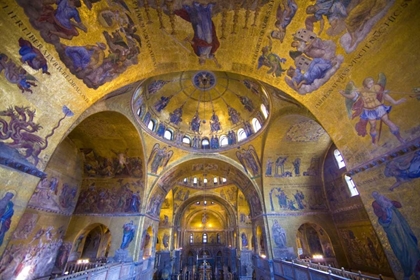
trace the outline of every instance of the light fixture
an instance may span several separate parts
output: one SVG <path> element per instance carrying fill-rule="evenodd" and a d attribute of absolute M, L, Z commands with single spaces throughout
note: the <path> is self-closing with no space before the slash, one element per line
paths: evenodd
<path fill-rule="evenodd" d="M 323 255 L 319 254 L 315 254 L 311 257 L 314 259 L 323 259 Z"/>

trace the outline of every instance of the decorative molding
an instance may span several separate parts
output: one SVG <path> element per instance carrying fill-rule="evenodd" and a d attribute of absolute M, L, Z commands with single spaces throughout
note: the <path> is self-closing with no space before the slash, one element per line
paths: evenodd
<path fill-rule="evenodd" d="M 28 161 L 22 156 L 16 150 L 9 147 L 4 143 L 0 143 L 0 164 L 22 172 L 41 178 L 46 178 L 47 174 L 37 169 L 33 164 Z"/>
<path fill-rule="evenodd" d="M 347 171 L 346 175 L 350 176 L 354 176 L 354 175 L 377 167 L 396 158 L 404 155 L 410 152 L 415 151 L 420 148 L 420 139 L 416 139 L 414 140 L 409 142 L 401 146 L 386 153 L 381 156 L 371 160 L 365 163 L 355 167 Z"/>

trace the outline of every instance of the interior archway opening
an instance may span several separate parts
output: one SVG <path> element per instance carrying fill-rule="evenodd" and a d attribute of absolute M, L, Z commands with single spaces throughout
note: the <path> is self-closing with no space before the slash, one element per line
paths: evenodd
<path fill-rule="evenodd" d="M 317 263 L 325 265 L 337 266 L 337 261 L 335 255 L 334 249 L 329 236 L 327 232 L 317 224 L 309 223 L 303 223 L 299 228 L 296 234 L 296 246 L 297 244 L 299 258 L 310 262 Z"/>
<path fill-rule="evenodd" d="M 253 218 L 260 219 L 257 214 L 261 212 L 261 206 L 258 190 L 248 176 L 244 175 L 242 170 L 231 164 L 218 159 L 209 159 L 204 163 L 198 163 L 193 160 L 182 163 L 166 171 L 156 182 L 151 197 L 157 196 L 161 197 L 161 204 L 157 207 L 160 211 L 149 211 L 150 214 L 154 214 L 159 216 L 157 255 L 161 260 L 169 260 L 170 251 L 180 252 L 180 270 L 192 271 L 196 275 L 210 273 L 214 280 L 217 275 L 228 275 L 237 271 L 236 260 L 239 255 L 247 253 L 251 255 L 255 247 L 251 241 L 254 234 L 253 223 Z M 164 240 L 168 240 L 165 244 Z"/>

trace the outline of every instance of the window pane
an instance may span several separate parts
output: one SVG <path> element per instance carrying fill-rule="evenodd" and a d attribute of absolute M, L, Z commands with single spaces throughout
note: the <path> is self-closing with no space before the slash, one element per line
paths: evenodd
<path fill-rule="evenodd" d="M 172 140 L 172 132 L 168 130 L 166 130 L 164 134 L 164 138 L 170 140 Z"/>
<path fill-rule="evenodd" d="M 220 146 L 223 147 L 228 145 L 228 139 L 226 135 L 222 135 L 220 138 Z"/>
<path fill-rule="evenodd" d="M 268 112 L 264 104 L 261 104 L 261 112 L 262 112 L 265 119 L 267 119 L 268 115 Z"/>
<path fill-rule="evenodd" d="M 254 131 L 256 132 L 260 130 L 261 129 L 261 125 L 259 121 L 257 121 L 259 120 L 255 118 L 252 120 Z"/>
<path fill-rule="evenodd" d="M 355 196 L 360 194 L 359 193 L 351 177 L 346 175 L 345 176 L 345 180 L 347 184 L 350 191 L 351 196 Z"/>
<path fill-rule="evenodd" d="M 204 139 L 203 139 L 201 143 L 202 145 L 202 149 L 209 149 L 210 147 L 210 143 L 208 139 L 206 138 Z"/>
<path fill-rule="evenodd" d="M 184 136 L 182 140 L 182 142 L 187 144 L 191 144 L 191 139 L 189 137 L 185 136 Z"/>
<path fill-rule="evenodd" d="M 334 155 L 338 165 L 339 169 L 340 169 L 344 167 L 345 167 L 345 163 L 343 158 L 339 150 L 337 149 L 335 150 L 334 151 Z"/>
<path fill-rule="evenodd" d="M 155 125 L 155 124 L 151 119 L 148 124 L 148 129 L 152 130 L 153 132 Z"/>
<path fill-rule="evenodd" d="M 238 142 L 243 140 L 246 139 L 246 134 L 243 128 L 240 128 L 238 131 Z"/>

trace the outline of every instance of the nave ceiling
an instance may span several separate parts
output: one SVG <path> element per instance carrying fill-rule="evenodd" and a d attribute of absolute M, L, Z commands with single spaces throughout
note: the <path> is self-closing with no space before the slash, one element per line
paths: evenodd
<path fill-rule="evenodd" d="M 252 218 L 261 233 L 290 214 L 287 235 L 292 239 L 303 222 L 323 225 L 339 248 L 339 234 L 352 236 L 343 223 L 367 223 L 378 220 L 372 209 L 372 192 L 378 191 L 394 199 L 404 201 L 403 213 L 412 224 L 419 218 L 411 204 L 418 198 L 414 184 L 389 170 L 395 165 L 385 163 L 418 149 L 419 125 L 417 118 L 419 90 L 417 74 L 419 2 L 406 0 L 280 1 L 212 1 L 34 0 L 0 1 L 0 41 L 0 107 L 2 124 L 20 120 L 25 122 L 26 142 L 2 128 L 1 148 L 8 146 L 8 152 L 21 155 L 37 173 L 33 179 L 23 178 L 8 167 L 0 173 L 5 178 L 4 189 L 15 189 L 22 184 L 29 187 L 16 193 L 16 216 L 21 218 L 28 204 L 31 210 L 53 208 L 52 212 L 67 215 L 74 210 L 80 225 L 87 225 L 86 213 L 124 216 L 133 214 L 133 210 L 114 201 L 89 203 L 89 189 L 99 196 L 138 195 L 141 201 L 138 211 L 151 219 L 143 225 L 151 227 L 175 207 L 179 211 L 169 218 L 191 226 L 200 224 L 200 206 L 194 203 L 208 198 L 216 204 L 206 209 L 212 213 L 211 219 L 220 219 L 222 212 L 232 220 L 218 224 L 219 228 L 234 226 L 237 217 Z M 366 131 L 359 131 L 360 118 L 352 105 L 350 94 L 364 90 L 366 77 L 371 77 L 394 101 L 387 100 L 391 122 L 378 122 L 376 135 L 372 123 L 365 123 Z M 42 193 L 33 191 L 43 184 L 37 180 L 45 175 L 50 183 L 61 171 L 66 174 L 60 180 L 68 180 L 85 201 L 77 206 L 77 196 L 64 205 L 42 202 Z M 344 190 L 343 173 L 351 175 L 359 187 L 361 200 L 357 206 Z M 335 172 L 327 160 L 336 146 L 341 151 L 348 171 Z M 228 183 L 210 187 L 189 184 L 195 176 L 199 181 L 226 178 Z M 246 130 L 245 124 L 251 125 L 250 131 L 242 141 L 229 139 L 229 131 Z M 397 263 L 382 228 L 374 224 L 388 255 Z M 331 211 L 339 230 L 326 227 Z M 66 7 L 78 15 L 72 18 L 60 13 Z M 227 192 L 233 188 L 238 204 L 232 203 Z M 251 237 L 250 223 L 239 224 Z M 120 229 L 125 222 L 121 219 L 109 228 Z M 325 3 L 324 10 L 314 11 L 316 4 Z M 199 128 L 193 126 L 195 116 L 200 117 Z M 254 125 L 254 118 L 262 125 L 259 130 Z M 77 232 L 69 232 L 69 238 L 76 238 Z M 211 141 L 215 136 L 219 141 L 215 147 Z M 160 216 L 157 209 L 167 203 Z M 194 138 L 199 139 L 198 146 L 192 146 Z M 340 248 L 337 254 L 344 259 L 345 255 Z M 243 208 L 237 208 L 243 195 Z M 280 201 L 282 195 L 291 201 Z M 18 226 L 13 224 L 8 235 Z"/>
<path fill-rule="evenodd" d="M 16 106 L 33 105 L 37 110 L 37 120 L 41 123 L 56 124 L 62 114 L 61 109 L 66 105 L 75 116 L 63 122 L 63 132 L 88 108 L 97 101 L 137 90 L 139 85 L 148 78 L 163 74 L 176 80 L 179 75 L 201 71 L 223 75 L 242 74 L 243 79 L 274 86 L 274 94 L 295 101 L 308 110 L 330 135 L 339 147 L 343 141 L 339 131 L 350 130 L 351 122 L 345 120 L 345 100 L 337 93 L 345 88 L 348 81 L 360 84 L 365 76 L 377 77 L 383 71 L 389 78 L 394 64 L 379 66 L 366 72 L 367 58 L 380 61 L 374 50 L 381 50 L 381 41 L 398 33 L 401 43 L 410 33 L 414 25 L 407 22 L 404 28 L 394 24 L 392 19 L 383 18 L 388 11 L 395 11 L 396 16 L 416 9 L 406 9 L 414 3 L 403 1 L 373 1 L 367 5 L 361 5 L 356 1 L 341 1 L 327 12 L 319 11 L 312 15 L 313 2 L 277 1 L 180 1 L 63 1 L 79 15 L 75 18 L 61 18 L 56 11 L 63 8 L 53 1 L 46 2 L 21 0 L 14 3 L 4 3 L 1 11 L 7 15 L 3 20 L 15 28 L 6 29 L 2 36 L 5 40 L 17 43 L 2 51 L 4 61 L 21 66 L 35 79 L 36 87 L 29 84 L 24 85 L 22 95 L 27 102 Z M 314 75 L 314 79 L 294 84 L 291 69 L 300 69 L 301 74 L 306 72 L 310 64 L 322 72 Z M 34 64 L 30 57 L 23 58 L 26 63 L 20 64 L 19 50 L 30 44 L 46 59 Z M 414 54 L 410 46 L 404 45 L 405 55 L 399 51 L 396 60 L 410 61 Z M 407 75 L 401 92 L 411 92 L 415 84 Z M 240 92 L 235 91 L 224 103 L 238 104 Z M 200 28 L 208 28 L 207 46 L 199 38 Z M 55 99 L 46 100 L 37 97 L 42 92 L 54 92 Z M 11 92 L 19 91 L 12 82 L 5 82 L 4 91 Z M 195 111 L 190 108 L 183 120 L 188 123 Z M 74 22 L 67 30 L 59 26 L 60 22 Z M 350 156 L 346 159 L 350 165 L 355 165 L 358 160 Z M 83 61 L 76 58 L 87 51 L 91 53 Z M 274 103 L 270 109 L 270 114 L 276 115 L 278 110 Z M 341 121 L 333 124 L 329 122 L 330 114 Z M 363 149 L 369 149 L 369 141 L 362 141 Z M 58 112 L 53 120 L 46 112 Z M 168 122 L 169 111 L 162 114 Z M 406 15 L 407 20 L 415 20 L 414 16 Z M 4 103 L 14 104 L 3 96 Z M 356 17 L 364 13 L 365 21 Z M 396 79 L 387 79 L 391 84 L 395 83 Z M 209 108 L 217 105 L 206 102 Z M 235 108 L 246 112 L 242 106 Z M 351 144 L 349 151 L 357 146 Z M 200 19 L 193 17 L 202 14 Z M 408 140 L 414 137 L 407 135 Z"/>

